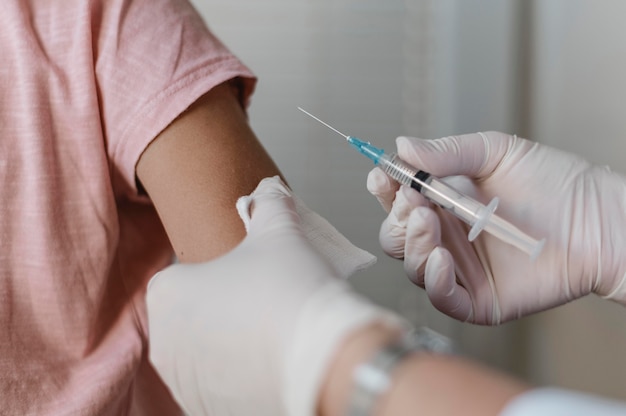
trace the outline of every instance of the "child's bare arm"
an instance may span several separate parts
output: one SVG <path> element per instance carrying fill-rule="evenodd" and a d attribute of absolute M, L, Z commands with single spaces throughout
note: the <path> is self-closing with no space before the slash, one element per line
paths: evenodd
<path fill-rule="evenodd" d="M 245 234 L 244 226 L 235 209 L 236 198 L 250 193 L 262 178 L 279 174 L 278 169 L 257 139 L 249 125 L 234 88 L 227 82 L 214 88 L 194 104 L 158 135 L 145 151 L 137 164 L 136 175 L 155 205 L 180 262 L 194 262 L 208 260 L 228 251 L 241 241 Z"/>

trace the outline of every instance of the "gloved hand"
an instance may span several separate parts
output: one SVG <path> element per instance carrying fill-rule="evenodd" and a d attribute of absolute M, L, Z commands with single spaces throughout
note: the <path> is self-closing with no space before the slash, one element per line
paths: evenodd
<path fill-rule="evenodd" d="M 452 186 L 486 203 L 496 196 L 501 199 L 496 214 L 537 239 L 546 238 L 546 246 L 534 262 L 524 253 L 484 232 L 472 243 L 467 241 L 468 227 L 452 215 L 429 203 L 420 194 L 406 187 L 401 188 L 378 168 L 369 173 L 368 187 L 389 214 L 381 226 L 380 241 L 385 252 L 404 261 L 405 271 L 411 280 L 425 289 L 433 305 L 441 311 L 459 320 L 482 324 L 496 324 L 565 303 L 593 292 L 626 305 L 626 179 L 604 167 L 596 167 L 577 156 L 506 134 L 491 132 L 443 138 L 431 141 L 402 137 L 397 139 L 398 153 L 401 159 L 416 167 L 441 178 L 448 177 Z"/>
<path fill-rule="evenodd" d="M 174 265 L 155 275 L 148 288 L 147 299 L 151 361 L 185 411 L 192 415 L 313 415 L 319 387 L 330 360 L 341 342 L 354 331 L 377 321 L 400 327 L 400 320 L 351 292 L 347 284 L 336 277 L 336 271 L 311 246 L 303 234 L 290 192 L 277 177 L 263 180 L 252 195 L 251 217 L 248 235 L 241 244 L 221 258 L 202 264 Z"/>

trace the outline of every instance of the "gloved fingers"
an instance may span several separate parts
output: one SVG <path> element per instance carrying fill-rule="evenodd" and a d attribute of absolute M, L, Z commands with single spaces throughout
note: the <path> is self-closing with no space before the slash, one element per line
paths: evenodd
<path fill-rule="evenodd" d="M 250 221 L 248 235 L 252 236 L 263 232 L 266 230 L 276 228 L 301 230 L 300 218 L 296 210 L 295 202 L 289 189 L 282 181 L 279 176 L 262 179 L 259 184 L 249 197 L 253 200 L 250 205 Z"/>
<path fill-rule="evenodd" d="M 515 143 L 517 139 L 513 136 L 497 132 L 487 132 L 455 136 L 451 136 L 433 140 L 427 140 L 401 136 L 396 139 L 399 157 L 408 163 L 418 168 L 440 177 L 463 175 L 478 179 L 488 176 L 497 168 L 509 150 Z"/>
<path fill-rule="evenodd" d="M 417 207 L 411 213 L 407 222 L 406 235 L 406 239 L 404 251 L 404 269 L 407 276 L 413 283 L 424 288 L 424 273 L 426 262 L 433 249 L 441 244 L 441 232 L 439 219 L 434 211 L 426 207 Z"/>
<path fill-rule="evenodd" d="M 396 193 L 400 187 L 399 183 L 391 178 L 378 167 L 376 167 L 370 171 L 367 178 L 367 188 L 370 193 L 375 196 L 383 208 L 388 214 L 391 210 Z"/>
<path fill-rule="evenodd" d="M 450 253 L 445 249 L 441 247 L 436 247 L 431 253 L 426 263 L 424 282 L 426 292 L 433 306 L 447 315 L 461 321 L 472 321 L 474 316 L 472 300 L 467 290 L 457 282 L 455 272 L 455 263 Z"/>
<path fill-rule="evenodd" d="M 406 230 L 407 222 L 412 210 L 418 206 L 422 206 L 428 203 L 420 194 L 409 188 L 402 186 L 397 192 L 389 214 L 382 224 L 380 229 L 379 238 L 381 246 L 384 252 L 392 257 L 400 259 L 404 258 L 404 248 L 406 240 Z"/>

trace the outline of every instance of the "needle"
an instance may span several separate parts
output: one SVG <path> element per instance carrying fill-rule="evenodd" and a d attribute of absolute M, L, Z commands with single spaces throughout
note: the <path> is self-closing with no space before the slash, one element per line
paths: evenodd
<path fill-rule="evenodd" d="M 298 109 L 324 125 L 342 136 L 346 138 L 346 140 L 349 140 L 349 136 L 344 134 L 320 119 L 300 107 L 297 107 Z"/>

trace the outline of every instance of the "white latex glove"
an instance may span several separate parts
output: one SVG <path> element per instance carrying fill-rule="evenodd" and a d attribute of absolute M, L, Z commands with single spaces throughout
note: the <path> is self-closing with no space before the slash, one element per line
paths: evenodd
<path fill-rule="evenodd" d="M 174 265 L 157 274 L 149 284 L 147 298 L 151 361 L 182 407 L 191 415 L 313 415 L 321 382 L 328 365 L 341 342 L 355 330 L 378 320 L 400 326 L 399 319 L 352 293 L 347 285 L 336 277 L 336 271 L 311 246 L 303 235 L 290 190 L 276 177 L 263 180 L 252 195 L 251 218 L 248 235 L 240 245 L 221 258 L 202 264 Z"/>
<path fill-rule="evenodd" d="M 485 203 L 497 195 L 501 201 L 495 213 L 537 239 L 546 238 L 546 245 L 534 263 L 526 254 L 484 232 L 472 243 L 467 241 L 468 227 L 450 214 L 428 203 L 420 194 L 406 187 L 401 188 L 378 168 L 369 173 L 368 187 L 389 214 L 380 230 L 380 241 L 385 252 L 404 261 L 405 271 L 411 280 L 425 289 L 433 305 L 441 311 L 457 319 L 482 324 L 496 324 L 565 303 L 593 292 L 626 305 L 626 179 L 604 167 L 594 167 L 580 157 L 496 131 L 438 139 L 430 141 L 403 137 L 397 139 L 398 155 L 408 163 L 441 178 L 462 174 L 472 179 L 452 177 L 451 185 Z"/>

